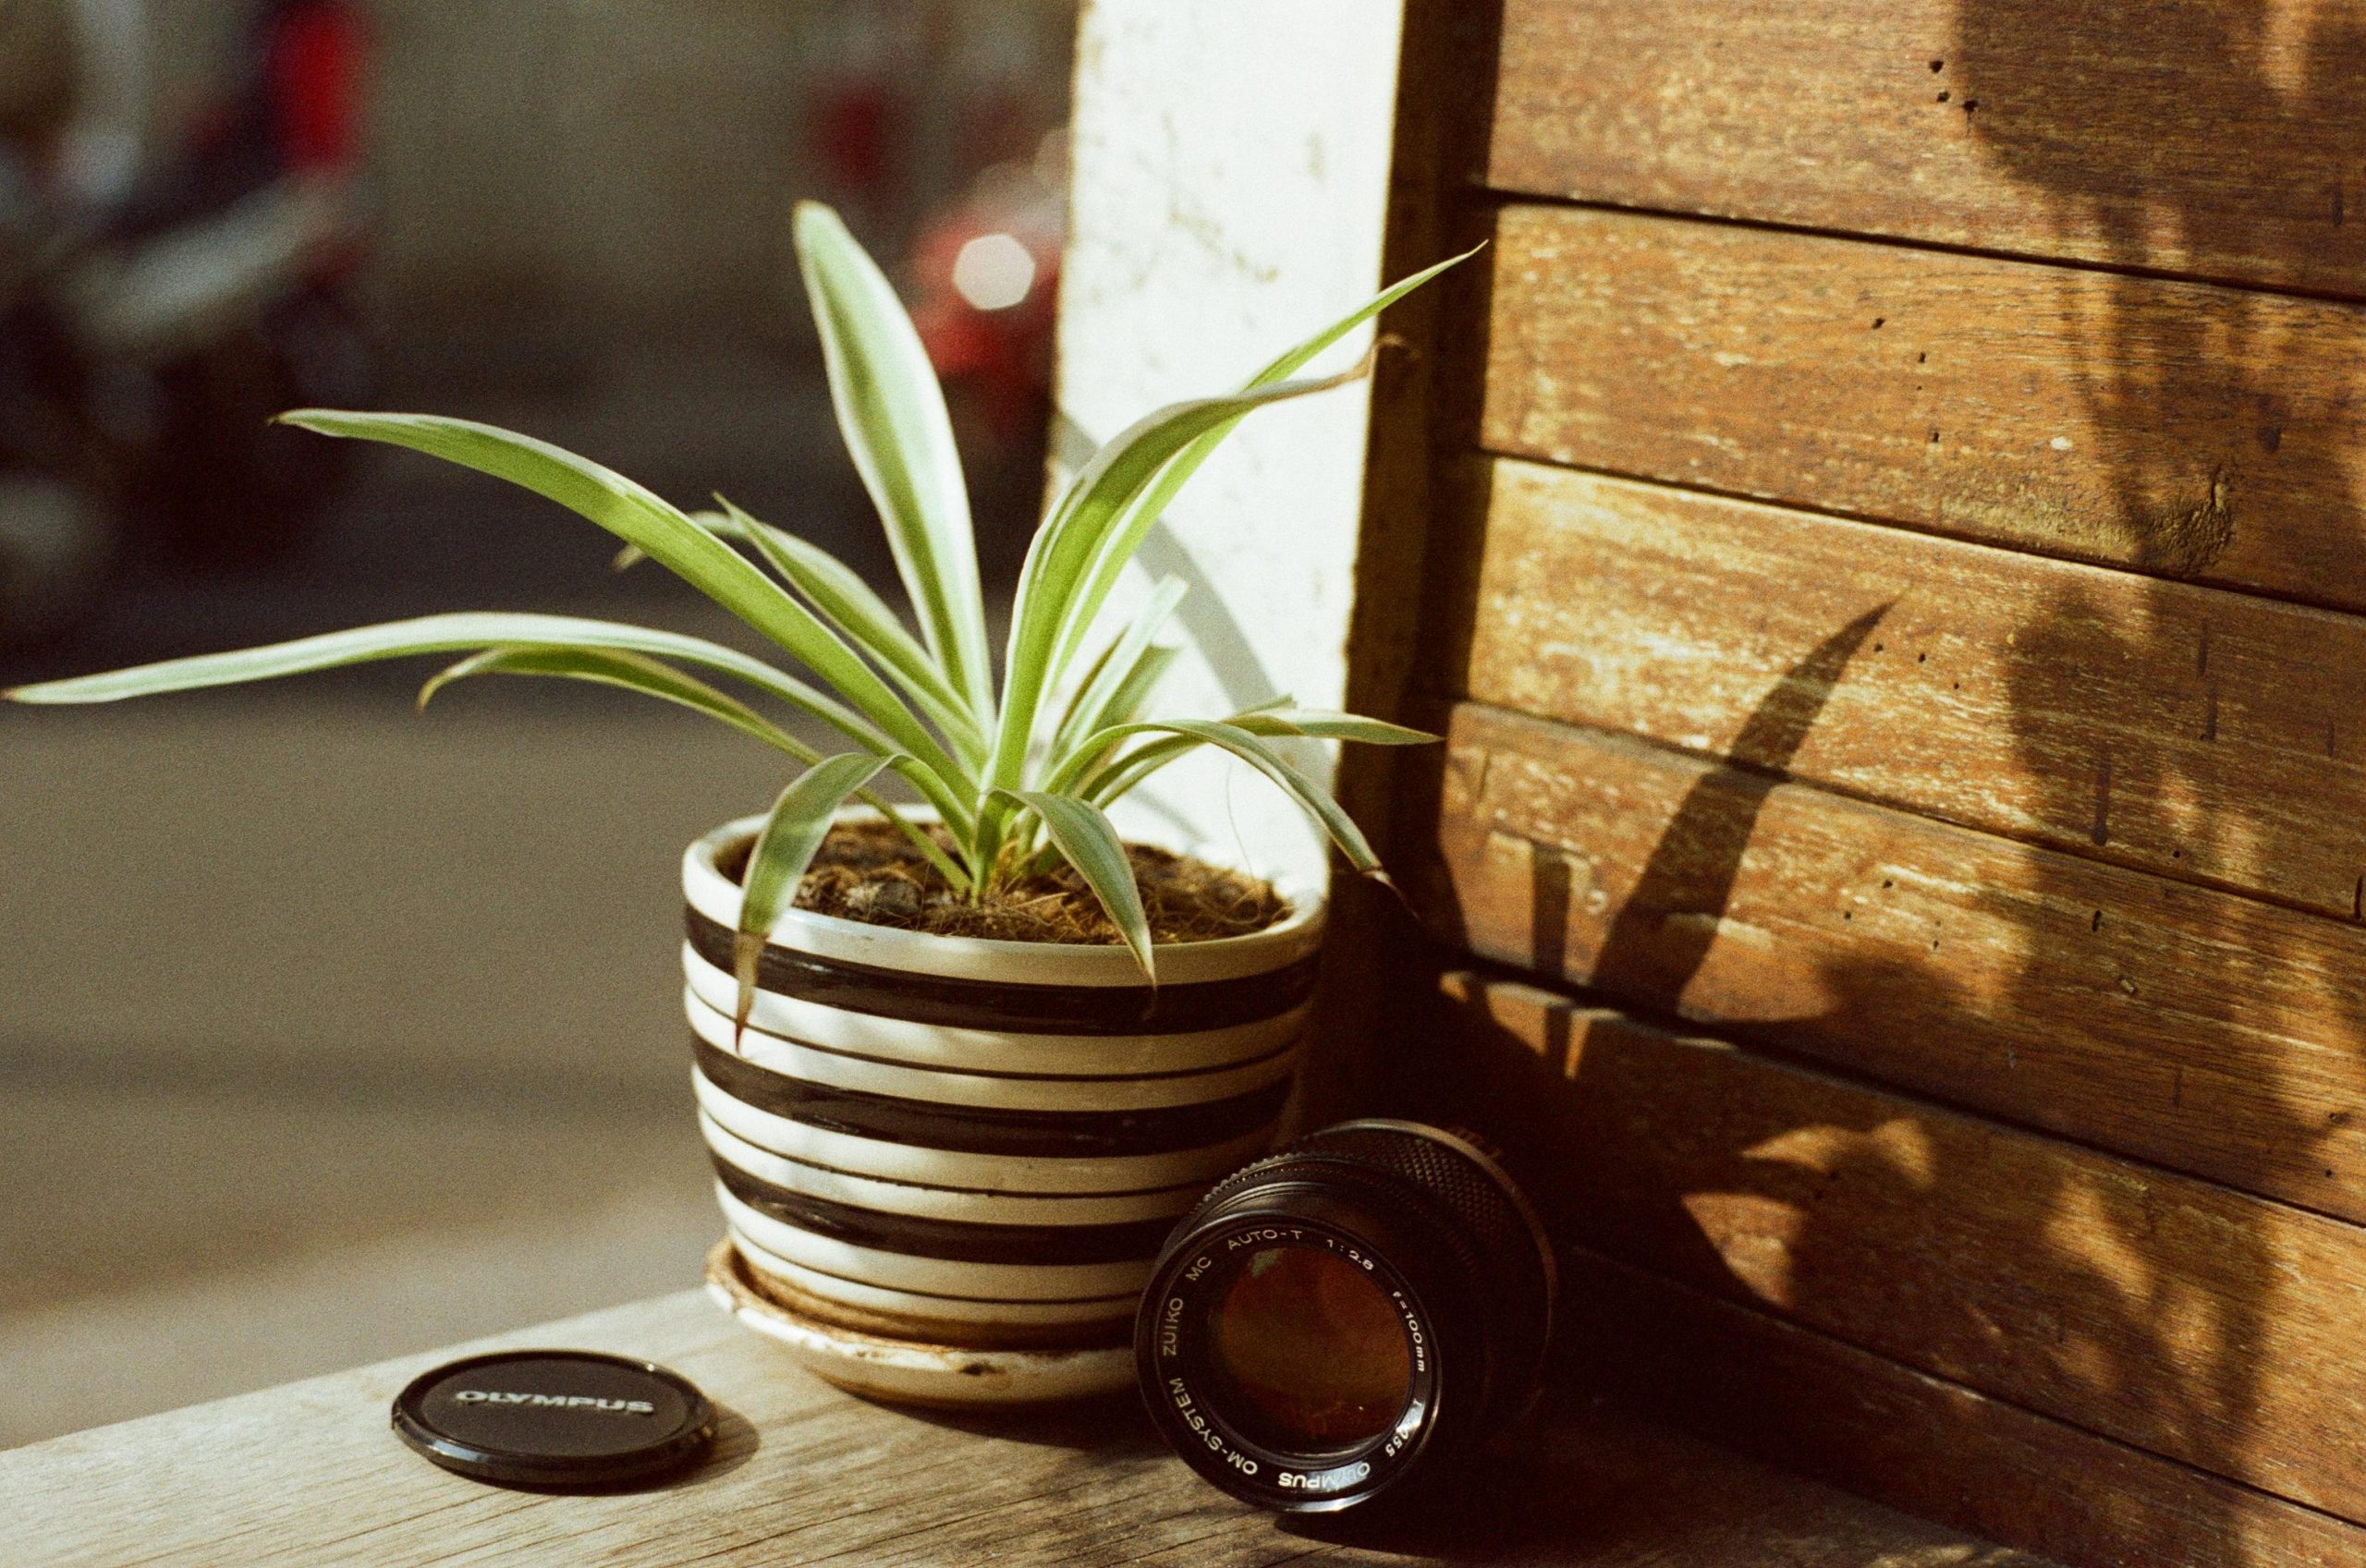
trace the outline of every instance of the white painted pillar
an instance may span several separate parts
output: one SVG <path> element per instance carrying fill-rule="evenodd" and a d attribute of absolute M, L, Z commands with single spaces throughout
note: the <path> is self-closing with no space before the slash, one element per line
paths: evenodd
<path fill-rule="evenodd" d="M 1232 389 L 1273 356 L 1364 299 L 1379 286 L 1401 18 L 1400 0 L 1091 0 L 1083 11 L 1077 59 L 1072 221 L 1060 309 L 1056 457 L 1064 477 L 1096 444 L 1164 402 Z M 1193 480 L 1139 557 L 1119 606 L 1137 599 L 1155 576 L 1178 575 L 1192 585 L 1177 621 L 1194 652 L 1177 664 L 1156 704 L 1159 711 L 1213 716 L 1285 691 L 1308 707 L 1335 707 L 1343 698 L 1370 396 L 1362 383 L 1253 415 Z M 1246 855 L 1254 867 L 1305 854 L 1311 836 L 1302 818 L 1261 777 L 1230 760 L 1204 754 L 1163 773 L 1119 819 L 1131 832 Z M 1365 351 L 1369 328 L 1311 369 L 1342 369 Z"/>

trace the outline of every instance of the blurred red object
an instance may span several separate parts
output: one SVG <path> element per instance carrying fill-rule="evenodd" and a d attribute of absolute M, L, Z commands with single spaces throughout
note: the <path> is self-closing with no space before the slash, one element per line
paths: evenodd
<path fill-rule="evenodd" d="M 883 79 L 860 76 L 831 82 L 816 94 L 810 115 L 811 140 L 819 152 L 827 177 L 841 193 L 874 195 L 886 188 L 892 176 L 896 125 L 899 117 L 895 96 Z"/>
<path fill-rule="evenodd" d="M 272 21 L 266 68 L 268 97 L 274 114 L 274 143 L 287 170 L 301 173 L 345 173 L 355 169 L 361 156 L 366 77 L 370 48 L 367 22 L 358 6 L 337 0 L 300 0 L 283 8 Z"/>
<path fill-rule="evenodd" d="M 1021 440 L 1042 425 L 1050 396 L 1058 273 L 1065 234 L 1064 192 L 1030 164 L 1005 164 L 987 169 L 956 205 L 924 224 L 911 258 L 915 323 L 940 379 L 965 393 L 973 411 L 997 441 Z"/>

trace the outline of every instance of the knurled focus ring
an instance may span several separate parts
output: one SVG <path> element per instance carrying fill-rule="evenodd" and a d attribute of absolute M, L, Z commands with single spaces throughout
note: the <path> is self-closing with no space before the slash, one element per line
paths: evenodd
<path fill-rule="evenodd" d="M 1492 1174 L 1455 1149 L 1421 1134 L 1385 1126 L 1350 1124 L 1313 1135 L 1292 1147 L 1288 1154 L 1323 1154 L 1358 1161 L 1406 1179 L 1444 1204 L 1489 1258 L 1522 1277 L 1545 1266 L 1536 1256 L 1539 1244 L 1527 1217 Z"/>

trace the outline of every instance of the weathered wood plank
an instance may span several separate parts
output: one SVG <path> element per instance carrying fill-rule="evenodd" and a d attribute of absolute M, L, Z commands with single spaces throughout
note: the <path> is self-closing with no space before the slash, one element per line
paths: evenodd
<path fill-rule="evenodd" d="M 2359 517 L 2366 464 L 2356 400 L 2366 374 L 2366 310 L 2357 306 L 1808 236 L 1623 213 L 1515 206 L 1497 214 L 1481 439 L 1490 449 L 1820 508 L 2336 606 L 2366 607 L 2366 524 Z"/>
<path fill-rule="evenodd" d="M 1457 1562 L 1633 1568 L 1758 1568 L 1774 1541 L 1798 1567 L 2046 1568 L 2042 1559 L 1998 1550 L 1645 1423 L 1575 1409 L 1535 1423 L 1493 1473 L 1498 1485 L 1464 1487 L 1424 1515 L 1384 1529 L 1291 1527 L 1222 1497 L 1165 1453 L 1132 1401 L 991 1419 L 906 1415 L 829 1390 L 696 1294 L 686 1294 L 0 1453 L 9 1563 L 214 1565 L 434 1562 L 566 1564 L 1037 1563 L 1403 1563 L 1408 1552 L 1448 1551 Z M 437 1470 L 404 1449 L 386 1428 L 388 1401 L 412 1375 L 464 1349 L 554 1343 L 654 1357 L 697 1380 L 726 1411 L 713 1459 L 662 1489 L 585 1495 L 524 1493 L 483 1486 Z"/>
<path fill-rule="evenodd" d="M 2222 1564 L 2245 1568 L 2356 1568 L 2366 1562 L 2366 1529 L 2126 1445 L 1579 1248 L 1564 1258 L 1570 1310 L 1563 1321 L 1580 1378 L 1654 1414 L 1664 1415 L 1903 1509 L 2086 1568 L 2159 1568 L 2165 1564 Z"/>
<path fill-rule="evenodd" d="M 1506 459 L 1478 473 L 1463 535 L 1478 552 L 1466 654 L 1440 677 L 1484 702 L 1699 749 L 1957 822 L 2171 876 L 2262 893 L 2346 919 L 2357 918 L 2366 878 L 2366 619 L 1818 516 Z"/>
<path fill-rule="evenodd" d="M 1684 1038 L 1524 985 L 1451 978 L 1458 1038 L 1499 1078 L 1493 1123 L 1532 1152 L 1526 1168 L 1563 1239 L 1743 1302 L 1933 1374 L 2207 1470 L 2355 1519 L 2366 1515 L 2366 1392 L 2351 1375 L 2366 1329 L 2366 1229 L 1710 1041 Z"/>
<path fill-rule="evenodd" d="M 1648 1009 L 1739 1028 L 1896 1084 L 2225 1183 L 2353 1219 L 2366 1219 L 2366 929 L 1956 828 L 1796 784 L 1780 784 L 1623 737 L 1466 704 L 1453 711 L 1429 865 L 1406 864 L 1425 918 L 1483 956 L 1558 975 Z M 1409 833 L 1396 851 L 1403 861 L 1419 849 Z"/>
<path fill-rule="evenodd" d="M 1617 204 L 1734 216 L 2353 294 L 2366 291 L 2366 222 L 2360 222 L 2359 164 L 2366 125 L 2366 34 L 2354 3 L 2120 0 L 1787 0 L 1783 5 L 1674 7 L 1652 0 L 1506 0 L 1488 181 L 1503 188 Z"/>

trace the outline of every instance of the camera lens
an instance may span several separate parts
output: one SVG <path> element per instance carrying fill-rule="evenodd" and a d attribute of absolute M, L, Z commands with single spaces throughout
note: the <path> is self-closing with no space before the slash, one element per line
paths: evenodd
<path fill-rule="evenodd" d="M 1411 1351 L 1394 1302 L 1363 1270 L 1320 1246 L 1278 1245 L 1252 1249 L 1234 1263 L 1210 1310 L 1206 1342 L 1213 1400 L 1262 1447 L 1318 1452 L 1352 1448 L 1378 1437 L 1392 1426 L 1411 1393 Z M 1306 1355 L 1309 1343 L 1324 1348 L 1321 1355 Z"/>
<path fill-rule="evenodd" d="M 1470 1448 L 1525 1407 L 1536 1388 L 1552 1313 L 1554 1270 L 1550 1246 L 1525 1199 L 1497 1162 L 1467 1136 L 1409 1122 L 1360 1121 L 1327 1128 L 1226 1178 L 1179 1223 L 1162 1252 L 1137 1320 L 1136 1353 L 1142 1386 L 1161 1434 L 1201 1475 L 1233 1495 L 1275 1511 L 1311 1512 L 1348 1507 Z"/>

